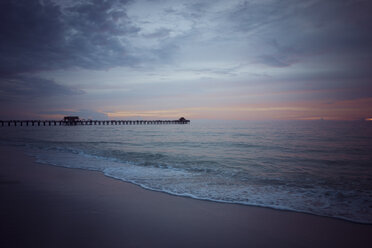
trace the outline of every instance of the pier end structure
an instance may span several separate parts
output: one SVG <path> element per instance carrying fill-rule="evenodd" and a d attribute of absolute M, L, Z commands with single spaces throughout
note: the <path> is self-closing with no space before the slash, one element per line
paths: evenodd
<path fill-rule="evenodd" d="M 183 117 L 182 117 L 177 121 L 181 124 L 189 124 L 190 122 L 190 120 L 188 120 Z"/>

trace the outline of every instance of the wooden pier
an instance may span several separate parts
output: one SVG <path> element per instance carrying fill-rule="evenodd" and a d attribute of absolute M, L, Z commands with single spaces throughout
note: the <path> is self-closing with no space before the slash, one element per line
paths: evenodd
<path fill-rule="evenodd" d="M 177 120 L 81 120 L 76 117 L 66 117 L 62 120 L 0 120 L 0 126 L 75 126 L 82 125 L 80 126 L 94 125 L 160 125 L 181 124 L 190 124 L 190 120 L 187 120 L 183 117 Z"/>

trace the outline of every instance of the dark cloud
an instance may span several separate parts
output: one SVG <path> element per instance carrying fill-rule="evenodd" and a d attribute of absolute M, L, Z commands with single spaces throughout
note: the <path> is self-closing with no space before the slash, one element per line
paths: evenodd
<path fill-rule="evenodd" d="M 129 23 L 122 2 L 112 0 L 108 1 L 95 0 L 79 2 L 71 7 L 63 8 L 50 1 L 6 0 L 0 2 L 0 76 L 7 76 L 22 73 L 33 73 L 45 70 L 63 69 L 76 67 L 88 69 L 105 69 L 118 66 L 135 64 L 136 60 L 128 51 L 124 44 L 126 40 L 120 40 L 122 36 L 139 31 Z"/>
<path fill-rule="evenodd" d="M 2 102 L 11 102 L 30 99 L 41 102 L 44 98 L 52 96 L 70 96 L 83 93 L 83 91 L 58 84 L 54 81 L 36 76 L 38 72 L 65 69 L 78 68 L 100 70 L 120 66 L 130 66 L 136 64 L 137 59 L 132 56 L 125 45 L 125 36 L 135 33 L 139 30 L 130 23 L 125 12 L 126 1 L 109 0 L 105 1 L 95 0 L 76 2 L 69 6 L 60 6 L 49 0 L 40 1 L 32 0 L 2 0 L 0 4 L 0 98 Z"/>
<path fill-rule="evenodd" d="M 1 79 L 0 88 L 0 101 L 12 102 L 16 100 L 19 101 L 19 100 L 23 101 L 31 99 L 45 98 L 45 97 L 62 95 L 66 96 L 83 94 L 83 91 L 69 87 L 58 84 L 52 80 L 50 80 L 32 76 L 25 76 L 21 75 L 16 77 L 4 78 Z"/>

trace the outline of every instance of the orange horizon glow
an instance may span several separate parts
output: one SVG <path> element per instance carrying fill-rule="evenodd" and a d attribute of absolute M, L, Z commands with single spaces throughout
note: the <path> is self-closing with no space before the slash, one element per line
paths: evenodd
<path fill-rule="evenodd" d="M 327 108 L 295 107 L 224 107 L 220 108 L 214 107 L 200 107 L 198 108 L 189 108 L 166 110 L 140 111 L 126 111 L 108 112 L 106 113 L 109 119 L 122 118 L 130 118 L 137 117 L 147 119 L 162 119 L 166 118 L 171 119 L 177 119 L 182 116 L 183 116 L 189 119 L 208 119 L 215 120 L 219 119 L 224 120 L 360 120 L 365 119 L 365 115 L 361 112 L 353 108 L 342 108 L 338 109 L 334 108 L 326 109 Z M 372 118 L 368 119 L 365 120 L 372 120 Z"/>
<path fill-rule="evenodd" d="M 110 112 L 104 108 L 92 111 L 100 115 L 98 117 L 87 113 L 83 113 L 77 109 L 55 109 L 50 113 L 38 113 L 40 114 L 27 113 L 27 119 L 47 119 L 58 120 L 67 115 L 77 115 L 83 119 L 173 119 L 184 117 L 188 119 L 233 120 L 359 120 L 372 121 L 371 113 L 372 111 L 372 98 L 361 99 L 333 102 L 318 102 L 306 101 L 279 103 L 274 106 L 272 103 L 268 104 L 247 104 L 224 106 L 209 106 L 189 107 L 169 109 L 163 109 L 141 110 L 134 106 L 129 109 L 119 106 L 110 107 Z"/>

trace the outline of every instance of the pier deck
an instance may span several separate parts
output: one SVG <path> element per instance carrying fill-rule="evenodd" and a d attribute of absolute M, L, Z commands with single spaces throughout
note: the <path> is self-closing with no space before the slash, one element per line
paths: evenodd
<path fill-rule="evenodd" d="M 89 125 L 159 125 L 182 124 L 190 124 L 190 120 L 181 119 L 179 120 L 77 120 L 73 121 L 63 120 L 0 120 L 0 126 L 71 126 L 84 125 L 82 126 Z"/>

